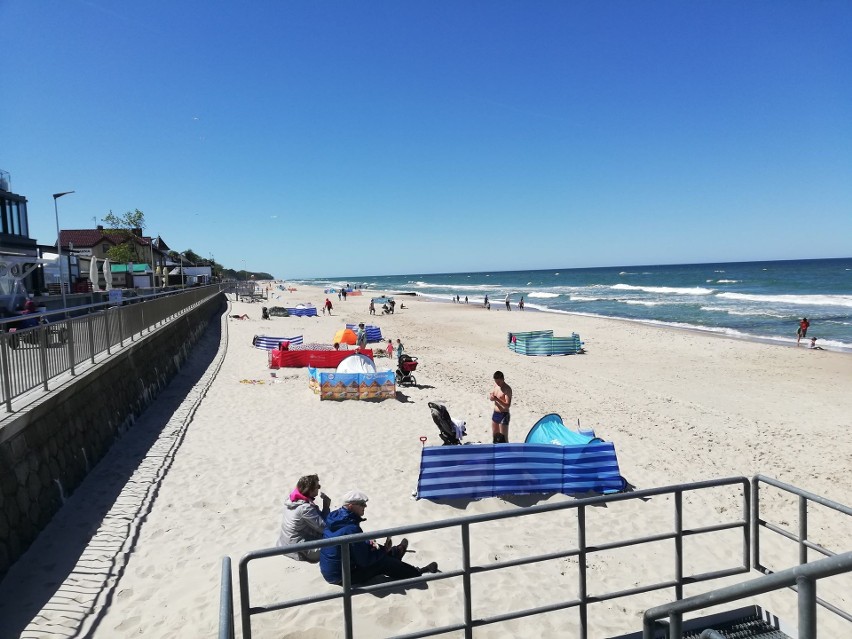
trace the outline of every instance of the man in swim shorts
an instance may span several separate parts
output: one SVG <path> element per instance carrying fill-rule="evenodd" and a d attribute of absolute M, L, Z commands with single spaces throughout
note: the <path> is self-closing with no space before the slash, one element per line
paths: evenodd
<path fill-rule="evenodd" d="M 509 410 L 512 402 L 512 390 L 510 386 L 505 383 L 504 376 L 501 371 L 496 371 L 493 376 L 494 382 L 494 386 L 489 395 L 489 400 L 494 403 L 494 408 L 492 416 L 492 427 L 493 443 L 508 443 L 508 433 L 510 418 L 510 414 Z"/>

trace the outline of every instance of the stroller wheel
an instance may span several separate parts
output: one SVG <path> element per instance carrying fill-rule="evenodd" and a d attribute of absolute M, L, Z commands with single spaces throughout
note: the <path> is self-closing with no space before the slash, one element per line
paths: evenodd
<path fill-rule="evenodd" d="M 408 381 L 408 385 L 412 386 L 417 385 L 417 383 L 415 378 L 413 375 L 409 375 L 408 378 L 407 383 Z"/>
<path fill-rule="evenodd" d="M 403 377 L 400 372 L 400 371 L 397 370 L 395 374 L 396 376 L 396 383 L 400 386 L 403 382 Z"/>

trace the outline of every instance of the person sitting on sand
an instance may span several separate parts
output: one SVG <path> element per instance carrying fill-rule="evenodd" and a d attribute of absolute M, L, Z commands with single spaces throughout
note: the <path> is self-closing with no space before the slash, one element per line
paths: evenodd
<path fill-rule="evenodd" d="M 340 345 L 339 342 L 335 342 L 333 345 L 334 350 L 338 350 L 340 349 Z"/>
<path fill-rule="evenodd" d="M 318 474 L 302 476 L 298 481 L 296 487 L 284 501 L 284 514 L 279 536 L 276 545 L 279 547 L 321 539 L 326 525 L 326 520 L 330 511 L 330 498 L 320 491 L 321 487 Z M 316 563 L 320 561 L 320 549 L 312 549 L 285 555 L 296 560 Z M 314 502 L 318 495 L 322 501 L 322 510 Z"/>
<path fill-rule="evenodd" d="M 809 348 L 811 349 L 818 350 L 826 350 L 822 347 L 816 345 L 816 341 L 817 339 L 816 337 L 812 337 L 811 339 Z"/>
<path fill-rule="evenodd" d="M 393 546 L 389 537 L 381 548 L 371 542 L 365 541 L 350 544 L 350 575 L 352 584 L 361 584 L 377 576 L 382 575 L 395 579 L 406 579 L 420 576 L 425 573 L 434 573 L 438 571 L 437 563 L 433 562 L 420 568 L 402 561 L 408 546 L 408 541 L 404 538 L 399 545 Z M 367 495 L 357 489 L 344 494 L 342 507 L 330 513 L 326 519 L 326 526 L 322 536 L 327 540 L 347 535 L 362 533 L 361 522 L 365 520 L 364 515 L 368 500 Z M 320 553 L 320 567 L 323 578 L 329 583 L 341 586 L 343 579 L 341 547 L 336 545 L 323 548 Z"/>
<path fill-rule="evenodd" d="M 246 314 L 238 315 L 240 314 L 233 314 L 229 317 L 236 319 L 242 320 L 246 320 L 250 317 Z"/>

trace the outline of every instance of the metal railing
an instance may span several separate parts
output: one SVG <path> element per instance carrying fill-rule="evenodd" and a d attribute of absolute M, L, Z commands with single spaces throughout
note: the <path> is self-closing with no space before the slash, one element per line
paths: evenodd
<path fill-rule="evenodd" d="M 808 564 L 808 549 L 813 550 L 827 557 L 835 557 L 836 553 L 808 539 L 808 503 L 814 503 L 852 517 L 852 508 L 772 478 L 758 474 L 753 478 L 752 485 L 753 557 L 752 568 L 769 576 L 775 572 L 761 563 L 760 550 L 760 530 L 764 528 L 780 535 L 785 538 L 796 542 L 799 547 L 799 565 Z M 774 487 L 798 497 L 798 534 L 793 534 L 777 525 L 769 522 L 761 518 L 759 508 L 760 483 Z M 816 603 L 851 623 L 852 615 L 817 597 Z M 795 584 L 788 584 L 792 589 L 796 590 Z"/>
<path fill-rule="evenodd" d="M 816 593 L 816 580 L 852 571 L 852 551 L 807 564 L 796 566 L 776 573 L 772 573 L 747 582 L 730 586 L 678 601 L 673 602 L 647 610 L 643 616 L 643 639 L 655 639 L 658 621 L 668 617 L 668 638 L 675 639 L 682 637 L 682 623 L 684 614 L 712 606 L 719 605 L 766 593 L 786 587 L 797 586 L 798 598 L 798 635 L 803 638 L 812 639 L 817 638 L 816 607 L 818 600 Z"/>
<path fill-rule="evenodd" d="M 126 341 L 132 342 L 158 326 L 188 311 L 219 293 L 220 287 L 214 285 L 124 300 L 122 305 L 103 303 L 68 308 L 68 312 L 77 315 L 27 328 L 6 332 L 23 318 L 45 321 L 65 313 L 65 309 L 0 320 L 0 367 L 0 399 L 9 413 L 13 412 L 12 401 L 37 388 L 49 391 L 51 381 L 64 373 L 77 374 L 77 368 L 87 361 L 93 363 L 111 355 L 115 349 L 123 347 Z"/>
<path fill-rule="evenodd" d="M 251 552 L 241 558 L 238 569 L 242 634 L 244 639 L 252 639 L 251 617 L 255 615 L 309 604 L 342 599 L 344 632 L 347 639 L 353 636 L 352 599 L 358 595 L 434 581 L 461 577 L 464 591 L 462 622 L 400 635 L 395 639 L 412 639 L 463 630 L 466 638 L 471 639 L 474 628 L 569 608 L 579 608 L 580 638 L 587 637 L 587 609 L 589 604 L 674 587 L 677 598 L 681 600 L 684 585 L 748 572 L 751 540 L 749 480 L 743 477 L 732 477 L 582 499 L 576 501 L 541 505 L 519 510 L 471 516 L 352 535 Z M 359 587 L 351 585 L 350 544 L 375 539 L 443 529 L 459 528 L 462 549 L 461 568 L 427 576 Z M 480 618 L 473 618 L 471 575 L 575 556 L 578 560 L 577 597 L 572 600 Z M 471 565 L 470 546 L 471 526 L 481 523 L 558 511 L 577 510 L 577 547 L 556 552 L 514 559 L 481 566 Z M 261 605 L 252 605 L 248 569 L 251 562 L 289 553 L 340 545 L 342 556 L 343 586 L 342 591 Z M 674 541 L 674 579 L 592 596 L 587 591 L 586 558 L 593 553 L 666 540 Z M 586 508 L 617 502 L 661 496 L 674 495 L 674 531 L 592 545 L 586 538 Z M 683 574 L 683 537 L 732 529 L 742 529 L 742 560 L 739 566 L 687 576 Z M 723 486 L 740 486 L 743 506 L 742 520 L 686 529 L 683 521 L 683 493 Z M 232 639 L 234 635 L 232 610 L 229 620 L 225 602 L 230 588 L 230 558 L 224 560 L 220 612 L 220 639 Z"/>

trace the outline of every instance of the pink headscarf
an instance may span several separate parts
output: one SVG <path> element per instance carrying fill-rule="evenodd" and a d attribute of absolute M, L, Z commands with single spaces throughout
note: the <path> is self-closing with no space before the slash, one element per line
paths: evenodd
<path fill-rule="evenodd" d="M 290 493 L 290 499 L 292 502 L 299 501 L 299 500 L 309 502 L 311 503 L 315 500 L 304 495 L 296 488 Z"/>

